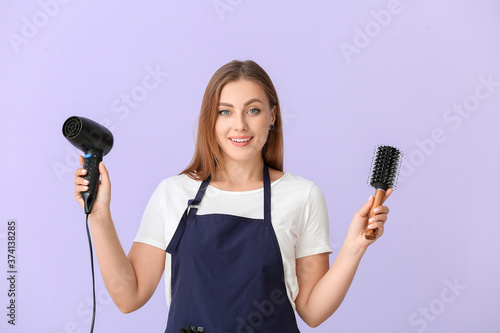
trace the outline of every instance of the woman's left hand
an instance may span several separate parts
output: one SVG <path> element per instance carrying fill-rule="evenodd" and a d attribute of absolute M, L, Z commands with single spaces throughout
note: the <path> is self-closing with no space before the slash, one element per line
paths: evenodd
<path fill-rule="evenodd" d="M 377 239 L 381 237 L 384 231 L 384 226 L 390 209 L 386 206 L 382 205 L 378 207 L 374 210 L 375 215 L 368 222 L 370 211 L 374 202 L 374 198 L 372 195 L 367 202 L 363 206 L 354 216 L 349 228 L 346 241 L 354 242 L 354 243 L 363 248 L 367 248 L 371 244 Z M 365 234 L 367 226 L 375 228 L 376 239 L 372 240 L 365 239 Z M 381 204 L 390 196 L 394 189 L 390 189 L 386 190 Z"/>

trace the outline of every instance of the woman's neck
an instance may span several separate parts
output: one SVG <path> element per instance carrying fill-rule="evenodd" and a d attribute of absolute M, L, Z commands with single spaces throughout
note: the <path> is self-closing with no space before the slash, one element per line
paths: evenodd
<path fill-rule="evenodd" d="M 211 185 L 222 190 L 235 191 L 244 191 L 258 189 L 263 186 L 263 171 L 264 163 L 262 159 L 258 160 L 252 161 L 224 161 L 224 165 L 228 174 L 219 169 L 215 171 L 215 173 L 212 178 Z"/>

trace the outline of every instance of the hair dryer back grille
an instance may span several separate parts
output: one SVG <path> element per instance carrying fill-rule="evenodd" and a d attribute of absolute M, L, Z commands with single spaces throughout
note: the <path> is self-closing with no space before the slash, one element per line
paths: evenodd
<path fill-rule="evenodd" d="M 64 136 L 67 138 L 72 138 L 78 135 L 80 132 L 82 128 L 82 122 L 76 117 L 72 117 L 66 121 L 64 125 L 63 132 Z"/>

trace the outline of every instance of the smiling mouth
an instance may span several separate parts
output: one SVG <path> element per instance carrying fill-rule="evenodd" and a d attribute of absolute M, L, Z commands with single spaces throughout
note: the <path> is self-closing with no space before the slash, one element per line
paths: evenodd
<path fill-rule="evenodd" d="M 235 136 L 233 137 L 228 137 L 228 138 L 232 144 L 233 145 L 237 147 L 245 147 L 250 144 L 250 143 L 253 138 L 253 136 Z"/>
<path fill-rule="evenodd" d="M 230 138 L 231 141 L 238 143 L 242 143 L 250 141 L 251 137 L 249 138 L 242 139 Z"/>

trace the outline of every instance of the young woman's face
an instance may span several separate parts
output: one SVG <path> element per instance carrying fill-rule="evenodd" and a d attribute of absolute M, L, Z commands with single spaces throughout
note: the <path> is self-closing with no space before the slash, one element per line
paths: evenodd
<path fill-rule="evenodd" d="M 245 80 L 241 80 L 233 82 L 227 83 L 221 91 L 218 114 L 215 126 L 215 130 L 219 146 L 221 146 L 222 156 L 226 163 L 228 160 L 241 161 L 251 161 L 255 159 L 262 159 L 262 149 L 267 140 L 270 126 L 275 120 L 274 108 L 270 107 L 268 99 L 263 89 L 257 84 L 251 81 Z"/>

